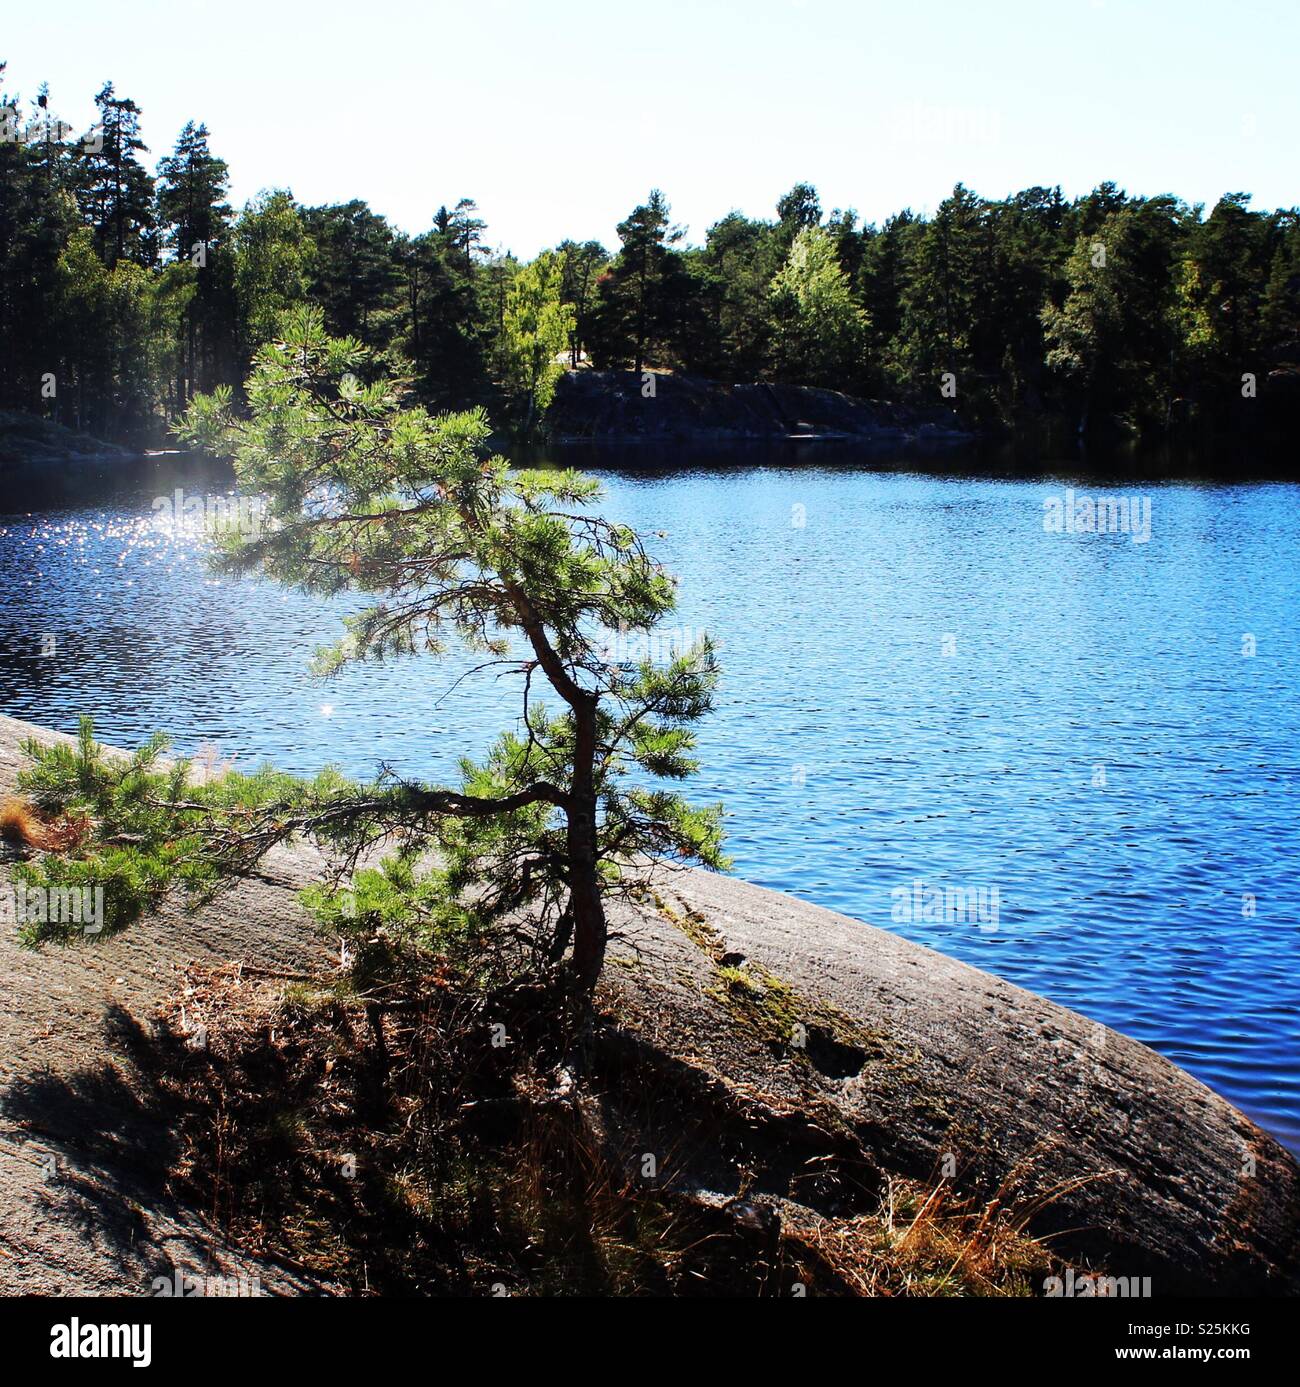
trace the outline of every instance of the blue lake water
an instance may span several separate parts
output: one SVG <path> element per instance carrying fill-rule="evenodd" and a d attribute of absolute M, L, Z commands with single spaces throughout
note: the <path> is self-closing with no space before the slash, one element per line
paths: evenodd
<path fill-rule="evenodd" d="M 825 461 L 606 472 L 606 512 L 651 534 L 654 552 L 680 576 L 679 635 L 706 629 L 721 643 L 725 677 L 716 715 L 702 731 L 698 798 L 725 800 L 736 873 L 899 932 L 1039 992 L 1145 1041 L 1214 1087 L 1300 1150 L 1300 580 L 1300 487 L 1285 483 L 1085 482 L 1064 472 L 971 478 L 822 456 Z M 181 747 L 308 772 L 327 760 L 364 775 L 382 758 L 405 772 L 443 778 L 519 713 L 515 688 L 484 675 L 448 694 L 457 670 L 425 660 L 350 672 L 323 686 L 306 673 L 309 652 L 335 635 L 339 610 L 263 584 L 218 582 L 205 572 L 201 542 L 172 532 L 150 505 L 175 487 L 211 488 L 204 469 L 162 462 L 119 482 L 0 490 L 0 711 L 66 729 L 90 712 L 104 741 L 133 743 L 161 726 Z M 1043 502 L 1069 489 L 1149 500 L 1150 536 L 1045 531 Z M 916 884 L 997 890 L 997 919 L 897 918 Z"/>

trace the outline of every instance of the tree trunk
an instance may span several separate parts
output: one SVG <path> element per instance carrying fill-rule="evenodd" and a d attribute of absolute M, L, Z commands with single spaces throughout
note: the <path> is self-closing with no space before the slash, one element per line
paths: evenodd
<path fill-rule="evenodd" d="M 602 969 L 607 939 L 607 929 L 598 864 L 596 772 L 599 694 L 584 689 L 574 681 L 549 639 L 527 594 L 516 583 L 505 579 L 505 586 L 529 641 L 546 676 L 571 709 L 575 730 L 572 779 L 562 800 L 567 818 L 566 850 L 569 892 L 566 914 L 571 916 L 573 931 L 573 968 L 580 983 L 589 993 L 594 989 Z M 470 511 L 461 509 L 466 526 L 474 530 L 480 523 Z"/>
<path fill-rule="evenodd" d="M 597 866 L 596 799 L 594 788 L 594 767 L 596 752 L 596 701 L 592 699 L 574 707 L 575 729 L 574 769 L 571 790 L 572 801 L 568 813 L 567 843 L 570 877 L 570 905 L 574 929 L 573 965 L 580 984 L 587 991 L 594 990 L 603 966 L 607 936 L 607 927 Z"/>
<path fill-rule="evenodd" d="M 573 856 L 573 820 L 570 824 L 570 845 L 572 869 L 570 895 L 574 924 L 573 964 L 578 981 L 586 992 L 594 991 L 603 967 L 607 938 L 607 926 L 599 881 L 595 868 L 594 853 L 589 853 L 583 861 Z"/>

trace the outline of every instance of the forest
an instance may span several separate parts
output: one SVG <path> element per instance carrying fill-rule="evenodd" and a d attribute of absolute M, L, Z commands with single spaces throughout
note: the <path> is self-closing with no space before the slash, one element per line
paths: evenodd
<path fill-rule="evenodd" d="M 1154 435 L 1239 427 L 1257 396 L 1295 416 L 1300 371 L 1300 209 L 1252 210 L 1249 193 L 1228 192 L 1210 210 L 1170 195 L 1130 196 L 1110 182 L 1070 201 L 1058 187 L 1033 187 L 993 201 L 959 184 L 928 217 L 907 209 L 865 225 L 852 208 L 824 210 L 814 187 L 802 182 L 780 197 L 768 220 L 730 211 L 691 246 L 658 189 L 617 224 L 617 246 L 569 240 L 527 262 L 489 246 L 487 226 L 472 197 L 432 209 L 428 230 L 407 235 L 362 201 L 305 207 L 286 188 L 266 189 L 238 210 L 229 201 L 229 172 L 203 124 L 190 122 L 150 173 L 140 106 L 106 82 L 91 131 L 75 131 L 57 116 L 47 87 L 29 99 L 7 89 L 0 64 L 0 407 L 34 413 L 110 441 L 156 443 L 197 393 L 240 383 L 283 309 L 304 301 L 320 306 L 329 332 L 358 338 L 434 409 L 483 405 L 515 435 L 545 431 L 545 411 L 565 367 L 689 372 L 725 382 L 778 381 L 906 402 L 950 403 L 967 422 L 987 433 L 1013 432 L 1049 420 L 1086 435 Z"/>

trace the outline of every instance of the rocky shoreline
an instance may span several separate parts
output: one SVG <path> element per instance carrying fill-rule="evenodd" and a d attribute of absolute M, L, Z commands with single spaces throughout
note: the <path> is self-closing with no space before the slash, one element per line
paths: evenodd
<path fill-rule="evenodd" d="M 927 408 L 861 399 L 831 390 L 783 384 L 725 384 L 694 375 L 584 370 L 564 373 L 545 421 L 553 442 L 663 443 L 852 441 L 861 445 L 947 447 L 974 441 L 951 410 L 939 407 Z"/>
<path fill-rule="evenodd" d="M 988 1198 L 1003 1190 L 1027 1210 L 1028 1230 L 1078 1267 L 1099 1266 L 1115 1277 L 1151 1277 L 1153 1294 L 1295 1294 L 1300 1288 L 1300 1166 L 1280 1145 L 1215 1093 L 1143 1045 L 1051 1002 L 889 933 L 792 898 L 712 873 L 664 869 L 640 903 L 619 907 L 600 1003 L 630 1072 L 673 1081 L 689 1105 L 710 1106 L 720 1127 L 740 1123 L 772 1182 L 764 1198 L 774 1217 L 802 1217 L 797 1175 L 812 1161 L 843 1158 L 919 1180 L 948 1179 L 964 1194 Z M 295 970 L 326 966 L 330 948 L 313 930 L 294 894 L 319 868 L 304 845 L 277 853 L 264 870 L 191 920 L 171 907 L 106 942 L 36 954 L 19 950 L 12 926 L 0 939 L 0 1293 L 147 1295 L 154 1279 L 172 1273 L 255 1277 L 266 1294 L 329 1290 L 293 1268 L 260 1261 L 221 1244 L 199 1211 L 179 1204 L 167 1190 L 167 1121 L 148 1101 L 152 1020 L 194 962 Z M 734 1169 L 702 1158 L 674 1172 L 679 1189 L 723 1207 L 740 1193 Z M 23 738 L 60 735 L 0 716 L 0 796 L 13 789 Z M 792 1020 L 803 1026 L 807 1047 L 794 1063 L 787 1036 Z M 8 889 L 9 865 L 0 858 L 0 889 Z"/>
<path fill-rule="evenodd" d="M 35 466 L 44 467 L 62 462 L 91 463 L 123 459 L 135 456 L 129 449 L 75 431 L 43 417 L 9 410 L 0 410 L 0 472 Z"/>

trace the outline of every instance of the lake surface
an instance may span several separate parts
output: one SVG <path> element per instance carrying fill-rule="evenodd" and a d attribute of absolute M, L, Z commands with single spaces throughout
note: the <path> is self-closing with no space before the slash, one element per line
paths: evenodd
<path fill-rule="evenodd" d="M 812 453 L 822 461 L 607 472 L 605 512 L 652 535 L 652 548 L 680 577 L 679 637 L 705 629 L 720 642 L 725 675 L 717 713 L 703 730 L 697 798 L 725 800 L 736 873 L 896 931 L 1043 994 L 1147 1042 L 1224 1094 L 1295 1149 L 1300 1149 L 1300 582 L 1300 487 L 1286 483 L 1086 482 L 1065 472 L 973 478 Z M 262 584 L 217 582 L 205 572 L 201 541 L 171 528 L 150 503 L 181 485 L 191 494 L 225 486 L 214 469 L 164 461 L 117 481 L 0 489 L 0 711 L 67 730 L 89 712 L 103 740 L 130 744 L 163 727 L 186 752 L 209 746 L 247 766 L 266 758 L 304 773 L 329 760 L 361 776 L 383 759 L 403 771 L 441 779 L 519 714 L 515 693 L 486 676 L 448 692 L 458 670 L 422 660 L 314 683 L 305 669 L 312 648 L 335 637 L 339 611 Z M 1114 495 L 1149 502 L 1150 535 L 1045 530 L 1045 503 L 1069 490 Z M 935 887 L 983 894 L 984 913 L 925 909 Z"/>

